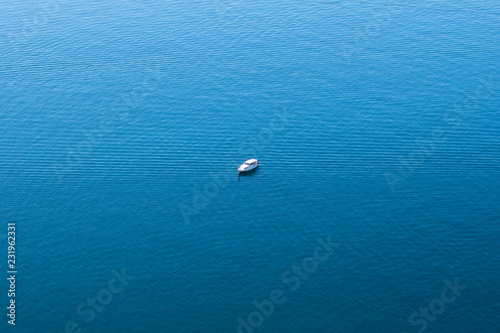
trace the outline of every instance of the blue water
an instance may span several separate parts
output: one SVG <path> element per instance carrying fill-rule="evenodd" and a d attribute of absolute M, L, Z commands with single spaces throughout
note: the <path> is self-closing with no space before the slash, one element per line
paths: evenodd
<path fill-rule="evenodd" d="M 7 0 L 0 3 L 0 199 L 2 270 L 7 272 L 7 222 L 16 221 L 16 328 L 7 323 L 7 280 L 0 282 L 1 332 L 71 332 L 74 324 L 83 332 L 385 332 L 499 332 L 500 227 L 499 110 L 500 3 L 493 1 L 336 1 L 330 0 L 292 1 L 75 1 L 49 0 L 18 2 Z M 256 312 L 254 301 L 266 305 L 274 289 L 282 292 L 280 302 L 267 317 Z M 325 261 L 311 261 L 320 237 L 337 245 Z M 248 158 L 258 158 L 262 165 L 249 175 L 238 177 L 236 167 Z M 454 282 L 468 287 L 445 293 L 445 304 L 441 292 Z M 305 261 L 310 273 L 289 273 Z M 122 272 L 131 277 L 121 283 L 113 278 Z M 102 304 L 87 305 L 85 301 L 100 296 Z M 417 313 L 430 305 L 436 315 Z"/>

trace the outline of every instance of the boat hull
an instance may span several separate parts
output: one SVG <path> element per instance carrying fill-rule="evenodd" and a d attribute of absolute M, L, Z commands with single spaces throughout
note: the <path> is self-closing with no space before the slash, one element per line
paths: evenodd
<path fill-rule="evenodd" d="M 258 167 L 260 165 L 258 164 L 254 165 L 251 165 L 244 169 L 242 169 L 238 168 L 239 173 L 242 173 L 250 171 Z"/>

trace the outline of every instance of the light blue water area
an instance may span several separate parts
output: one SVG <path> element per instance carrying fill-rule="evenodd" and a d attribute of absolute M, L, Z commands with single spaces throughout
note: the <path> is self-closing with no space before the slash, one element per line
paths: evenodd
<path fill-rule="evenodd" d="M 24 2 L 4 1 L 0 6 L 0 159 L 1 235 L 5 237 L 8 221 L 17 221 L 17 292 L 16 327 L 6 324 L 7 280 L 1 282 L 2 331 L 33 332 L 63 332 L 76 323 L 81 332 L 238 332 L 270 332 L 499 332 L 500 328 L 498 281 L 500 277 L 499 236 L 499 98 L 500 5 L 493 1 L 256 1 L 77 1 L 47 0 Z M 238 177 L 237 165 L 250 158 L 258 158 L 262 165 L 250 174 Z M 338 245 L 323 262 L 307 258 L 328 253 L 318 248 L 318 237 Z M 269 307 L 272 290 L 281 290 L 281 303 Z M 456 279 L 466 289 L 443 292 Z M 124 272 L 135 279 L 112 280 Z M 7 251 L 7 239 L 2 237 L 0 251 Z M 417 312 L 431 305 L 428 317 Z M 260 315 L 254 301 L 265 307 Z"/>

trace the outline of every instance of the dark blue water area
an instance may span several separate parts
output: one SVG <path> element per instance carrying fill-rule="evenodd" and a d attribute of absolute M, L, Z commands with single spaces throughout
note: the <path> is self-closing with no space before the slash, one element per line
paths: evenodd
<path fill-rule="evenodd" d="M 1 281 L 2 331 L 59 333 L 76 324 L 82 332 L 497 332 L 500 328 L 498 281 L 500 277 L 500 241 L 499 96 L 500 6 L 494 1 L 393 1 L 210 1 L 172 2 L 131 0 L 119 1 L 47 1 L 18 3 L 10 0 L 0 4 L 0 143 L 1 251 L 7 252 L 7 222 L 16 220 L 16 328 L 7 323 L 7 279 Z M 312 260 L 320 243 L 317 238 L 337 244 L 324 261 Z M 283 295 L 266 316 L 255 311 L 278 289 Z M 247 175 L 238 175 L 237 166 L 249 158 L 258 158 L 261 166 Z M 454 292 L 448 288 L 455 283 L 464 286 Z M 130 278 L 113 283 L 123 273 Z M 418 310 L 431 307 L 427 317 Z"/>

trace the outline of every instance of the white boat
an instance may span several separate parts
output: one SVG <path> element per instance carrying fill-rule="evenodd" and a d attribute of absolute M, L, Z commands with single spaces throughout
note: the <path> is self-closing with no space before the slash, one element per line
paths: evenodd
<path fill-rule="evenodd" d="M 252 159 L 245 161 L 243 164 L 238 166 L 238 170 L 240 173 L 249 171 L 254 169 L 258 167 L 259 165 L 259 161 L 256 159 Z"/>

